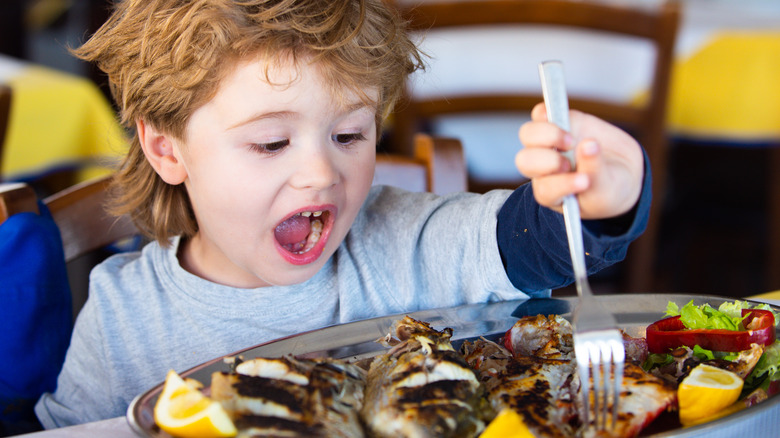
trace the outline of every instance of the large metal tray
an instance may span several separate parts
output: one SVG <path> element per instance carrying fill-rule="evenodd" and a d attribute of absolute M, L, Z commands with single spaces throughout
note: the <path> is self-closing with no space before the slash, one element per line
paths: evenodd
<path fill-rule="evenodd" d="M 288 354 L 307 357 L 329 357 L 358 360 L 382 353 L 385 349 L 374 341 L 387 334 L 391 326 L 401 315 L 393 315 L 333 326 L 288 337 L 254 346 L 228 356 L 240 355 L 248 359 L 259 357 L 278 357 Z M 454 330 L 453 343 L 458 344 L 464 340 L 483 336 L 496 338 L 509 329 L 520 316 L 542 314 L 560 314 L 569 318 L 576 298 L 568 297 L 469 305 L 407 313 L 412 317 L 428 322 L 438 329 L 449 327 Z M 712 422 L 693 427 L 660 431 L 651 435 L 661 437 L 723 437 L 748 436 L 752 438 L 776 435 L 780 420 L 780 396 L 774 396 L 760 404 Z M 616 317 L 619 325 L 632 336 L 644 336 L 646 326 L 662 317 L 668 302 L 673 301 L 681 306 L 693 299 L 696 305 L 708 303 L 714 307 L 730 299 L 714 296 L 662 294 L 624 294 L 620 295 L 604 295 L 597 297 Z M 153 422 L 153 407 L 163 387 L 163 382 L 136 397 L 128 408 L 127 419 L 133 430 L 143 437 L 168 437 Z M 182 373 L 183 376 L 194 378 L 208 386 L 213 372 L 229 370 L 221 356 Z"/>

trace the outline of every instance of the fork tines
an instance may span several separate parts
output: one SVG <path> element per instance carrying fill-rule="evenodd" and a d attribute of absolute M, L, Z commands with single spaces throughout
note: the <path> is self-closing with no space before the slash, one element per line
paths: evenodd
<path fill-rule="evenodd" d="M 617 329 L 609 329 L 581 333 L 575 331 L 573 337 L 575 353 L 579 372 L 583 407 L 583 423 L 586 428 L 591 426 L 598 430 L 610 429 L 616 424 L 619 407 L 619 398 L 622 386 L 622 382 L 625 353 L 622 336 Z"/>

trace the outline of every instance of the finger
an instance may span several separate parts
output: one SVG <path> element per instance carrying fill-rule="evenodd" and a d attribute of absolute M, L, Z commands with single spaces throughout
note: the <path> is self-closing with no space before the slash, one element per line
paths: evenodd
<path fill-rule="evenodd" d="M 588 114 L 575 110 L 569 110 L 570 128 L 570 132 L 577 132 L 578 127 L 584 118 L 593 117 Z M 548 122 L 546 107 L 544 102 L 535 105 L 531 112 L 531 119 L 535 122 Z"/>
<path fill-rule="evenodd" d="M 591 117 L 590 114 L 579 111 L 578 110 L 570 109 L 569 112 L 569 116 L 570 130 L 575 133 L 579 133 L 580 127 L 588 123 L 585 122 Z"/>
<path fill-rule="evenodd" d="M 531 115 L 531 120 L 538 121 L 547 122 L 547 118 L 546 107 L 543 101 L 537 104 L 532 108 Z"/>
<path fill-rule="evenodd" d="M 568 150 L 572 148 L 574 144 L 573 137 L 568 132 L 564 131 L 555 125 L 547 122 L 528 122 L 521 125 L 518 135 L 521 143 L 527 148 L 541 148 L 563 150 Z"/>
<path fill-rule="evenodd" d="M 590 184 L 590 179 L 588 175 L 581 173 L 564 173 L 538 178 L 532 180 L 532 187 L 535 198 L 539 204 L 559 211 L 564 197 L 570 194 L 577 194 L 587 189 Z"/>
<path fill-rule="evenodd" d="M 515 164 L 519 172 L 529 178 L 534 178 L 559 173 L 567 172 L 571 169 L 570 164 L 559 152 L 551 149 L 533 148 L 523 148 L 515 155 Z"/>

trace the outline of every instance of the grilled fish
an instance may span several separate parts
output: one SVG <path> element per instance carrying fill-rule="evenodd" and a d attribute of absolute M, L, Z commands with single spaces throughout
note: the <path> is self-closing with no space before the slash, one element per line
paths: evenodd
<path fill-rule="evenodd" d="M 394 324 L 392 331 L 384 340 L 384 344 L 391 348 L 388 353 L 375 358 L 370 365 L 362 414 L 370 434 L 379 437 L 475 437 L 485 428 L 485 421 L 490 415 L 489 407 L 483 396 L 483 389 L 474 372 L 459 353 L 454 350 L 450 341 L 452 329 L 437 331 L 428 324 L 413 319 L 407 316 Z"/>
<path fill-rule="evenodd" d="M 656 418 L 665 411 L 675 406 L 677 402 L 677 393 L 675 387 L 667 382 L 645 371 L 640 366 L 627 361 L 624 365 L 623 382 L 623 389 L 620 395 L 620 402 L 617 421 L 613 428 L 607 432 L 598 433 L 592 428 L 583 428 L 583 437 L 635 437 Z M 592 412 L 590 418 L 595 418 Z M 609 408 L 611 412 L 611 399 Z M 578 397 L 578 401 L 582 398 Z"/>
<path fill-rule="evenodd" d="M 504 337 L 504 345 L 514 356 L 531 356 L 548 359 L 558 359 L 567 360 L 572 359 L 574 354 L 572 325 L 560 315 L 551 315 L 547 317 L 543 315 L 523 317 L 508 330 Z"/>
<path fill-rule="evenodd" d="M 495 410 L 510 408 L 519 413 L 532 431 L 538 436 L 562 437 L 579 436 L 630 437 L 635 436 L 661 413 L 676 403 L 676 392 L 673 386 L 646 372 L 639 366 L 629 361 L 625 365 L 618 419 L 613 429 L 606 432 L 597 432 L 592 428 L 582 424 L 580 412 L 584 409 L 580 401 L 579 377 L 574 356 L 572 338 L 572 328 L 569 322 L 560 316 L 537 316 L 522 318 L 504 335 L 503 346 L 485 339 L 463 343 L 462 351 L 468 363 L 476 369 L 488 392 L 488 399 Z"/>
<path fill-rule="evenodd" d="M 487 398 L 496 413 L 505 408 L 509 408 L 520 414 L 525 423 L 536 436 L 559 438 L 576 436 L 576 427 L 570 423 L 576 422 L 576 410 L 572 394 L 576 392 L 574 376 L 576 365 L 573 361 L 565 359 L 551 359 L 527 355 L 515 356 L 503 346 L 485 339 L 480 339 L 473 342 L 464 342 L 461 350 L 469 364 L 476 369 L 487 392 Z"/>
<path fill-rule="evenodd" d="M 233 419 L 241 437 L 364 437 L 358 414 L 362 405 L 365 382 L 365 371 L 357 366 L 333 359 L 297 359 L 288 356 L 274 359 L 259 358 L 239 363 L 235 368 L 235 372 L 217 372 L 212 375 L 211 388 L 211 397 L 221 403 Z"/>

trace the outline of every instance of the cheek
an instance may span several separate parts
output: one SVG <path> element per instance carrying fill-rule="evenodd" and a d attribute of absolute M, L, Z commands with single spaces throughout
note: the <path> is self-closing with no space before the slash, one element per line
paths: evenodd
<path fill-rule="evenodd" d="M 347 215 L 348 223 L 349 224 L 345 233 L 348 231 L 363 205 L 372 185 L 374 172 L 375 163 L 373 158 L 366 160 L 362 160 L 354 165 L 350 180 L 351 182 L 346 190 L 346 194 L 348 202 L 348 207 L 343 213 Z"/>
<path fill-rule="evenodd" d="M 376 153 L 375 138 L 368 139 L 368 146 L 361 150 L 356 160 L 358 162 L 354 164 L 355 171 L 358 175 L 358 178 L 368 182 L 369 188 L 373 179 L 376 163 Z"/>
<path fill-rule="evenodd" d="M 369 188 L 372 184 L 375 172 L 375 166 L 376 164 L 375 155 L 368 159 L 363 161 L 360 165 L 361 173 L 359 177 L 365 186 Z"/>
<path fill-rule="evenodd" d="M 356 192 L 364 199 L 371 187 L 373 180 L 375 168 L 375 162 L 376 158 L 375 153 L 373 150 L 360 155 L 360 156 L 350 167 L 350 178 L 353 182 L 351 189 L 351 191 Z"/>
<path fill-rule="evenodd" d="M 267 209 L 267 205 L 263 205 L 269 196 L 271 182 L 261 176 L 265 174 L 249 164 L 250 160 L 226 160 L 214 154 L 192 170 L 187 186 L 192 203 L 199 220 L 217 227 L 229 230 L 233 227 L 237 233 L 239 228 L 245 229 L 247 223 L 253 223 L 256 227 L 258 219 Z"/>

